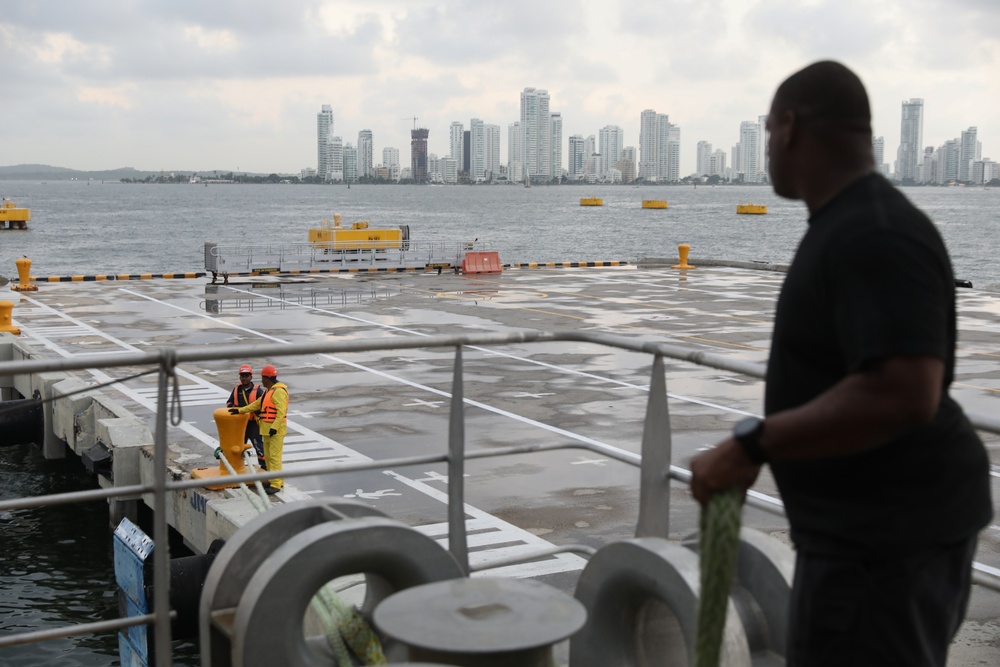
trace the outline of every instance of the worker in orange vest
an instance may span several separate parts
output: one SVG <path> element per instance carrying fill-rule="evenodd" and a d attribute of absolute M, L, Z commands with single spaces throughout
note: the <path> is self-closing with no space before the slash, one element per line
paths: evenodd
<path fill-rule="evenodd" d="M 266 365 L 260 373 L 265 392 L 263 396 L 246 406 L 229 408 L 230 414 L 240 414 L 250 412 L 260 412 L 260 429 L 262 437 L 267 470 L 273 472 L 282 470 L 282 455 L 284 439 L 287 431 L 287 411 L 289 400 L 288 388 L 285 384 L 278 381 L 276 368 L 272 365 Z M 281 490 L 285 480 L 278 478 L 264 483 L 266 493 L 271 496 Z"/>
<path fill-rule="evenodd" d="M 228 408 L 245 406 L 263 397 L 266 389 L 252 381 L 253 373 L 251 365 L 245 364 L 239 368 L 238 374 L 240 382 L 232 391 L 226 404 Z M 246 423 L 245 442 L 250 442 L 255 448 L 260 467 L 266 469 L 263 444 L 259 426 L 259 413 L 253 413 L 251 419 Z"/>

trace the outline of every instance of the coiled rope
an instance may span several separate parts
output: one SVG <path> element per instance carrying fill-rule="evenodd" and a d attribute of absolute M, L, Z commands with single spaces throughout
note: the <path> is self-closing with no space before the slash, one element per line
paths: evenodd
<path fill-rule="evenodd" d="M 310 604 L 323 626 L 328 643 L 334 655 L 338 667 L 351 667 L 355 664 L 351 656 L 351 651 L 361 660 L 363 665 L 383 665 L 387 664 L 379 638 L 357 609 L 347 604 L 337 596 L 328 583 L 322 587 L 312 599 Z M 271 505 L 260 481 L 255 483 L 257 494 L 242 482 L 238 485 L 246 495 L 252 506 L 260 513 L 266 512 Z M 244 459 L 249 469 L 256 468 L 256 456 L 252 447 L 244 451 Z M 236 472 L 226 457 L 217 449 L 218 457 L 224 464 L 230 475 L 237 476 Z"/>
<path fill-rule="evenodd" d="M 702 511 L 700 519 L 700 591 L 697 615 L 694 667 L 718 667 L 721 654 L 721 647 L 730 591 L 734 576 L 739 545 L 739 535 L 743 492 L 734 488 L 713 495 L 708 504 Z"/>

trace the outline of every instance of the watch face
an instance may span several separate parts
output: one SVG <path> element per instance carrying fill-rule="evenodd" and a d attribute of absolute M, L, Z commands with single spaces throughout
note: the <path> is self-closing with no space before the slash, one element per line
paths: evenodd
<path fill-rule="evenodd" d="M 755 436 L 761 427 L 763 421 L 755 417 L 749 417 L 738 422 L 733 429 L 733 436 L 738 440 Z"/>

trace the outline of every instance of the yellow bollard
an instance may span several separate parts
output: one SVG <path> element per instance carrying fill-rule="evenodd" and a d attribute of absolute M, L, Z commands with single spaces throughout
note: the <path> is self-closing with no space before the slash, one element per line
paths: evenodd
<path fill-rule="evenodd" d="M 37 291 L 37 286 L 31 284 L 30 270 L 31 260 L 26 257 L 22 257 L 15 261 L 19 277 L 19 281 L 17 285 L 12 286 L 12 291 Z"/>
<path fill-rule="evenodd" d="M 220 449 L 238 476 L 249 473 L 243 458 L 243 452 L 253 446 L 245 442 L 245 431 L 247 422 L 250 417 L 249 413 L 231 415 L 228 408 L 217 408 L 213 414 L 219 435 Z M 208 479 L 227 476 L 230 474 L 224 463 L 220 460 L 219 466 L 215 467 L 195 469 L 192 473 L 192 479 Z M 206 487 L 213 490 L 239 486 L 234 483 Z"/>
<path fill-rule="evenodd" d="M 5 333 L 9 333 L 20 336 L 20 329 L 12 325 L 12 310 L 15 304 L 11 301 L 4 300 L 0 300 L 0 332 Z"/>
<path fill-rule="evenodd" d="M 678 251 L 680 263 L 671 267 L 675 269 L 695 269 L 696 267 L 687 263 L 687 259 L 689 254 L 690 248 L 689 244 L 678 244 Z"/>

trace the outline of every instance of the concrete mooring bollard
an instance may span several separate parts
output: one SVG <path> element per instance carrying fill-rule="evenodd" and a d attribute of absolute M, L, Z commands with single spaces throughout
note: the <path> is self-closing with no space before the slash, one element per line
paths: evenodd
<path fill-rule="evenodd" d="M 25 256 L 15 261 L 19 277 L 19 281 L 17 285 L 12 286 L 11 290 L 20 292 L 29 291 L 37 291 L 38 287 L 30 283 L 31 278 L 30 274 L 31 260 Z"/>
<path fill-rule="evenodd" d="M 577 632 L 586 622 L 586 609 L 579 601 L 541 582 L 498 578 L 461 578 L 413 587 L 390 596 L 375 609 L 374 620 L 379 628 L 408 647 L 410 660 L 474 667 L 550 667 L 553 663 L 552 648 L 554 644 Z"/>
<path fill-rule="evenodd" d="M 250 417 L 249 413 L 233 415 L 229 413 L 228 408 L 217 408 L 213 414 L 219 434 L 220 449 L 222 454 L 230 464 L 237 475 L 243 475 L 249 472 L 243 458 L 243 451 L 250 449 L 252 445 L 245 443 L 245 431 L 247 422 Z M 192 473 L 192 479 L 207 479 L 228 476 L 230 473 L 221 459 L 219 465 L 213 468 L 197 468 Z M 206 487 L 213 490 L 238 486 L 238 484 L 222 484 Z"/>
<path fill-rule="evenodd" d="M 690 244 L 679 244 L 678 247 L 679 261 L 679 265 L 674 265 L 670 268 L 679 269 L 694 269 L 698 267 L 687 264 L 687 260 L 690 250 Z"/>
<path fill-rule="evenodd" d="M 20 335 L 20 329 L 12 325 L 12 310 L 15 304 L 11 301 L 7 300 L 0 300 L 0 332 L 12 334 L 18 336 Z"/>

